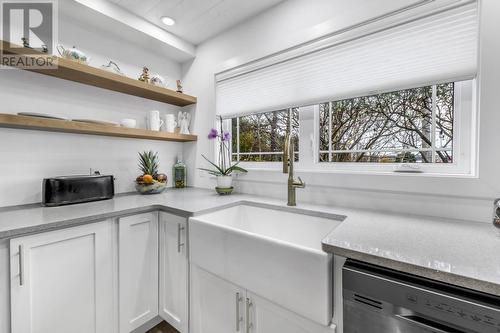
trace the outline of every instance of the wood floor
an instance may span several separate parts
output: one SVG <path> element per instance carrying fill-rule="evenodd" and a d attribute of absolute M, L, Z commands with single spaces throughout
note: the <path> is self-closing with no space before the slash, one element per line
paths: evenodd
<path fill-rule="evenodd" d="M 162 322 L 150 330 L 145 333 L 179 333 L 179 332 L 164 321 Z"/>

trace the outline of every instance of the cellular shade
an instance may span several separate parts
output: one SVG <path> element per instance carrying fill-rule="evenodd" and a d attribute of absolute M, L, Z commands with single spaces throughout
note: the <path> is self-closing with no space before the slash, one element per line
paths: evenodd
<path fill-rule="evenodd" d="M 414 87 L 443 82 L 474 78 L 477 72 L 478 24 L 477 2 L 474 2 L 392 27 L 339 42 L 325 48 L 259 68 L 246 72 L 236 71 L 234 76 L 226 74 L 216 76 L 216 92 L 217 114 L 227 118 L 238 115 L 277 110 L 284 108 L 366 95 L 377 92 Z"/>

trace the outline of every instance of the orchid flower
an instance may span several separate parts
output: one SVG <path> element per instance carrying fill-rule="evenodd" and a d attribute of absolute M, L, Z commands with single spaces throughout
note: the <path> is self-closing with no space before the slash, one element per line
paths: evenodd
<path fill-rule="evenodd" d="M 212 140 L 218 137 L 218 131 L 214 128 L 212 128 L 209 133 L 208 135 L 208 139 L 211 140 Z"/>

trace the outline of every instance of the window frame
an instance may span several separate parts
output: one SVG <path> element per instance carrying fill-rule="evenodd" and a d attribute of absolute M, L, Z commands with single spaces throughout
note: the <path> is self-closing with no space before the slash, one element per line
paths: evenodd
<path fill-rule="evenodd" d="M 319 103 L 299 108 L 299 161 L 295 164 L 297 172 L 378 174 L 424 176 L 463 177 L 475 177 L 477 166 L 472 162 L 476 160 L 477 130 L 477 83 L 475 79 L 460 81 L 454 81 L 454 122 L 453 163 L 404 163 L 419 166 L 420 173 L 403 173 L 393 172 L 400 163 L 373 163 L 351 162 L 319 162 L 319 156 L 320 152 Z M 250 170 L 276 171 L 281 170 L 282 162 L 247 162 L 241 161 L 239 165 Z M 225 127 L 231 129 L 231 119 L 226 119 Z M 379 91 L 375 94 L 397 91 L 395 89 L 384 91 Z M 361 96 L 353 96 L 344 98 L 336 98 L 335 100 L 352 98 Z M 312 108 L 313 110 L 301 112 L 303 108 Z M 239 133 L 232 137 L 239 141 Z M 313 129 L 308 131 L 303 131 L 303 128 Z M 304 114 L 312 112 L 312 116 Z M 233 153 L 231 144 L 231 157 Z M 431 134 L 435 136 L 435 130 Z M 438 83 L 428 85 L 434 85 Z"/>

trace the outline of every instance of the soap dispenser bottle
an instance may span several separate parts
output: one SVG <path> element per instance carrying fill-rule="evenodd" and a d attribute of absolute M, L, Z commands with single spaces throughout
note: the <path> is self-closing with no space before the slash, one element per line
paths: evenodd
<path fill-rule="evenodd" d="M 187 183 L 186 166 L 182 161 L 182 154 L 179 154 L 177 158 L 177 162 L 173 167 L 173 184 L 175 188 L 185 188 Z"/>

